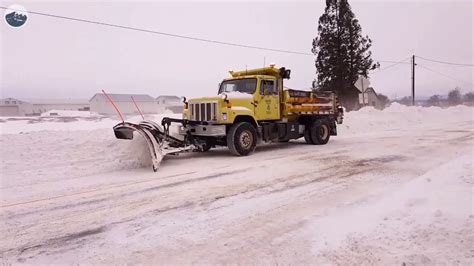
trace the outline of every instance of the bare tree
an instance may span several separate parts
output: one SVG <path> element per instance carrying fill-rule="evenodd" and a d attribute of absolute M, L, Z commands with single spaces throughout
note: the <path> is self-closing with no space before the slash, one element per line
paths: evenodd
<path fill-rule="evenodd" d="M 411 98 L 412 100 L 412 97 L 410 96 L 406 96 L 402 98 L 399 100 L 397 100 L 395 101 L 403 105 L 410 106 L 411 106 L 412 102 Z"/>
<path fill-rule="evenodd" d="M 474 92 L 470 92 L 465 94 L 464 94 L 463 98 L 463 102 L 468 105 L 474 105 Z"/>
<path fill-rule="evenodd" d="M 430 97 L 427 101 L 427 105 L 430 106 L 440 106 L 441 100 L 440 96 L 438 95 L 434 95 Z"/>
<path fill-rule="evenodd" d="M 382 109 L 386 108 L 390 102 L 389 98 L 387 96 L 380 93 L 378 93 L 377 96 L 381 104 Z"/>
<path fill-rule="evenodd" d="M 450 91 L 448 94 L 448 103 L 451 107 L 452 106 L 458 105 L 462 103 L 461 94 L 459 88 L 455 88 L 455 89 Z"/>

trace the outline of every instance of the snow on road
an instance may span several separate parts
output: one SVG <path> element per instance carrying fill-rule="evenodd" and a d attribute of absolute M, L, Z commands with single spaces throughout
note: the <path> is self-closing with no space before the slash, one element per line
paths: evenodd
<path fill-rule="evenodd" d="M 108 118 L 87 117 L 83 118 L 46 117 L 29 120 L 0 119 L 1 171 L 0 198 L 0 257 L 4 262 L 45 263 L 73 262 L 100 263 L 164 263 L 295 263 L 372 264 L 472 264 L 474 240 L 473 225 L 473 160 L 474 114 L 472 108 L 461 106 L 446 109 L 393 106 L 383 111 L 367 109 L 347 114 L 337 136 L 324 146 L 305 145 L 301 140 L 257 147 L 257 152 L 247 157 L 233 157 L 226 149 L 218 148 L 206 153 L 193 153 L 165 158 L 157 174 L 151 171 L 150 161 L 144 141 L 139 138 L 129 141 L 115 140 L 111 127 L 118 121 Z"/>

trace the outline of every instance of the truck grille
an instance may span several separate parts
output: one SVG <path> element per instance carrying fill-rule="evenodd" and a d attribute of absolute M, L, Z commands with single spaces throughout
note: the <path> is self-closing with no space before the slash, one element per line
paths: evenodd
<path fill-rule="evenodd" d="M 190 112 L 190 120 L 195 121 L 217 121 L 217 114 L 218 110 L 217 106 L 217 102 L 203 102 L 201 103 L 191 103 L 189 104 Z"/>

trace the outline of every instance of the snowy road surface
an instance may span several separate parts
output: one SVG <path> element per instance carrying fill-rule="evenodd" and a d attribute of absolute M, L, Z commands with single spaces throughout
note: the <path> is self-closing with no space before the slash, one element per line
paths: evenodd
<path fill-rule="evenodd" d="M 370 109 L 348 113 L 338 135 L 323 146 L 306 145 L 302 140 L 258 147 L 253 155 L 246 157 L 234 157 L 225 149 L 214 149 L 207 153 L 193 153 L 165 159 L 157 173 L 152 172 L 144 141 L 138 138 L 132 141 L 115 140 L 111 128 L 115 122 L 110 119 L 95 120 L 78 118 L 65 121 L 38 120 L 32 121 L 0 120 L 1 169 L 0 206 L 0 257 L 2 262 L 45 263 L 73 262 L 80 263 L 268 263 L 399 264 L 403 263 L 428 264 L 472 264 L 474 256 L 473 214 L 473 109 L 461 106 L 443 110 L 436 108 L 410 108 L 394 105 L 382 112 Z"/>

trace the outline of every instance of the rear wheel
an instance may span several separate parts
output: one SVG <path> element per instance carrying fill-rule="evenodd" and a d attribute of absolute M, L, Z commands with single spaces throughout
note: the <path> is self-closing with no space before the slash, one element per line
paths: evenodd
<path fill-rule="evenodd" d="M 324 121 L 320 120 L 316 120 L 311 126 L 309 130 L 310 136 L 311 139 L 313 144 L 318 145 L 322 145 L 326 144 L 329 140 L 330 136 L 330 128 L 328 123 Z"/>
<path fill-rule="evenodd" d="M 256 146 L 257 140 L 257 134 L 256 130 L 252 124 L 246 122 L 242 122 L 233 125 L 230 129 L 227 135 L 227 145 L 232 154 L 239 156 L 245 156 L 249 154 L 254 151 Z"/>
<path fill-rule="evenodd" d="M 304 135 L 305 142 L 308 144 L 314 144 L 311 138 L 310 133 L 310 126 L 306 126 L 305 128 Z"/>

